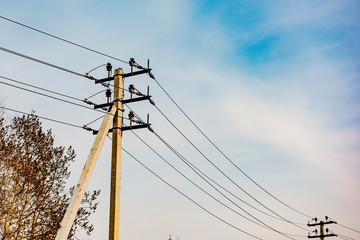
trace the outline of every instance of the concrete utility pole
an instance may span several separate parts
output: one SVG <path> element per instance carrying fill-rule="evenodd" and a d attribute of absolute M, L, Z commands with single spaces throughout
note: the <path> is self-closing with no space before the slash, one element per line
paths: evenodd
<path fill-rule="evenodd" d="M 141 93 L 135 89 L 133 85 L 129 85 L 129 91 L 131 95 L 130 99 L 123 100 L 124 80 L 125 78 L 147 73 L 152 78 L 154 78 L 149 67 L 149 60 L 148 63 L 148 68 L 144 68 L 138 65 L 132 57 L 129 62 L 132 72 L 124 74 L 121 68 L 115 70 L 113 77 L 110 77 L 111 69 L 111 63 L 106 64 L 109 75 L 107 78 L 95 80 L 95 83 L 102 83 L 114 80 L 114 98 L 113 102 L 109 102 L 111 93 L 108 89 L 106 95 L 109 101 L 105 104 L 94 105 L 94 109 L 101 108 L 103 109 L 109 107 L 111 111 L 107 111 L 99 131 L 90 129 L 97 135 L 92 148 L 72 197 L 61 224 L 55 240 L 66 240 L 70 231 L 78 210 L 92 174 L 99 156 L 100 152 L 108 133 L 112 131 L 112 153 L 111 176 L 110 210 L 109 223 L 109 240 L 119 240 L 120 218 L 121 160 L 121 154 L 122 132 L 128 130 L 132 130 L 144 128 L 151 129 L 149 122 L 149 115 L 147 123 L 135 118 L 134 113 L 130 111 L 130 126 L 123 127 L 123 104 L 147 100 L 154 104 L 149 93 L 149 87 L 147 95 Z M 133 71 L 133 66 L 142 69 L 138 71 Z M 140 97 L 133 98 L 133 93 Z M 111 122 L 113 122 L 113 128 L 110 130 Z M 132 125 L 133 121 L 137 125 Z"/>
<path fill-rule="evenodd" d="M 326 235 L 324 229 L 324 225 L 329 224 L 336 224 L 336 222 L 334 221 L 328 221 L 328 217 L 326 215 L 325 217 L 325 222 L 323 221 L 317 222 L 317 218 L 312 219 L 315 220 L 315 223 L 310 224 L 309 222 L 307 225 L 308 226 L 320 226 L 320 235 L 317 235 L 317 230 L 314 231 L 316 235 L 311 236 L 309 232 L 308 238 L 320 238 L 322 240 L 326 239 L 324 238 L 326 237 L 330 237 L 337 236 L 336 234 L 330 233 L 329 235 L 328 231 L 330 230 L 326 229 Z"/>
<path fill-rule="evenodd" d="M 119 240 L 120 216 L 120 200 L 121 178 L 121 155 L 122 133 L 122 119 L 123 111 L 122 113 L 123 106 L 122 102 L 123 98 L 123 70 L 119 68 L 115 70 L 114 75 L 114 104 L 113 106 L 117 109 L 113 120 L 112 143 L 112 153 L 111 176 L 111 188 L 110 199 L 109 240 Z"/>

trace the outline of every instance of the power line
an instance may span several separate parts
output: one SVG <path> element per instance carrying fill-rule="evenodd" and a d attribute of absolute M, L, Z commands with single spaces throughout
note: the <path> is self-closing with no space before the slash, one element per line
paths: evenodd
<path fill-rule="evenodd" d="M 82 127 L 77 125 L 65 122 L 58 120 L 53 119 L 46 117 L 40 116 L 36 114 L 23 112 L 23 111 L 16 110 L 14 109 L 1 106 L 0 107 L 1 108 L 5 110 L 14 112 L 26 115 L 34 115 L 40 118 L 41 119 L 42 119 L 58 123 L 69 126 L 79 128 L 83 129 L 82 128 Z"/>
<path fill-rule="evenodd" d="M 273 198 L 285 206 L 300 214 L 309 218 L 311 218 L 312 217 L 299 211 L 290 206 L 279 199 L 272 194 L 264 188 L 253 179 L 240 168 L 222 151 L 220 149 L 194 122 L 185 112 L 175 101 L 156 79 L 154 79 L 157 84 L 175 105 L 183 114 L 195 127 L 220 153 L 235 167 L 245 176 L 252 182 L 261 189 Z"/>
<path fill-rule="evenodd" d="M 1 81 L 0 82 L 0 83 L 6 85 L 16 88 L 26 91 L 43 96 L 67 103 L 78 106 L 84 108 L 88 109 L 102 113 L 104 113 L 105 112 L 95 109 L 85 106 L 66 100 L 52 96 L 42 93 L 28 89 L 11 84 Z M 0 78 L 7 79 L 9 80 L 10 79 L 2 76 L 0 76 Z M 60 94 L 64 96 L 66 95 Z M 78 99 L 74 98 L 77 100 L 80 100 Z M 82 101 L 81 99 L 80 101 Z"/>
<path fill-rule="evenodd" d="M 276 217 L 263 211 L 248 203 L 230 191 L 214 180 L 197 167 L 188 160 L 177 151 L 168 143 L 161 137 L 156 133 L 154 131 L 155 136 L 167 147 L 182 161 L 191 169 L 197 174 L 201 173 L 200 174 L 219 187 L 226 192 L 245 204 L 250 207 L 266 215 L 276 219 L 284 221 L 283 219 L 279 218 Z M 136 114 L 131 107 L 126 104 L 125 104 L 135 115 L 136 117 L 142 121 L 141 117 Z M 211 184 L 208 185 L 212 186 Z M 218 191 L 216 188 L 215 189 Z M 301 223 L 296 223 L 299 224 Z"/>
<path fill-rule="evenodd" d="M 342 224 L 338 223 L 338 221 L 336 221 L 337 225 L 338 225 L 347 229 L 355 232 L 360 233 L 360 231 L 355 229 Z M 330 217 L 328 218 L 334 221 L 334 219 Z"/>
<path fill-rule="evenodd" d="M 228 222 L 224 220 L 208 210 L 204 207 L 199 204 L 182 192 L 167 182 L 162 178 L 150 169 L 127 151 L 126 149 L 122 148 L 125 152 L 145 168 L 158 178 L 167 185 L 172 188 L 179 193 L 209 214 L 216 218 L 222 222 L 232 227 L 237 230 L 246 234 L 254 238 L 262 240 L 262 238 L 260 238 L 243 230 Z M 41 119 L 47 120 L 50 121 L 69 126 L 83 129 L 83 127 L 73 124 L 62 121 L 57 120 L 46 117 L 40 116 L 36 114 L 30 113 L 25 112 L 1 106 L 0 107 L 1 108 L 5 110 L 27 115 L 34 115 Z"/>
<path fill-rule="evenodd" d="M 16 24 L 27 28 L 43 34 L 51 37 L 62 41 L 73 45 L 84 49 L 101 55 L 105 56 L 110 58 L 124 63 L 129 64 L 128 62 L 120 59 L 98 51 L 84 46 L 71 41 L 65 39 L 54 35 L 40 30 L 35 28 L 21 23 L 11 19 L 7 18 L 3 16 L 0 16 L 0 18 Z"/>
<path fill-rule="evenodd" d="M 206 182 L 218 192 L 239 208 L 254 218 L 251 214 L 248 213 L 230 199 L 221 192 L 214 186 L 205 179 L 204 180 L 203 176 L 216 185 L 225 191 L 229 194 L 245 204 L 250 207 L 266 215 L 281 221 L 289 222 L 289 221 L 283 218 L 279 218 L 263 211 L 248 203 L 230 191 L 214 180 L 194 165 L 188 160 L 178 152 L 168 143 L 155 132 L 154 133 L 159 140 L 166 146 L 182 161 L 192 170 L 198 175 Z M 141 117 L 136 114 L 131 108 L 131 107 L 126 104 L 125 104 L 130 110 L 130 111 L 134 112 L 135 116 L 142 121 Z M 300 225 L 307 225 L 305 224 L 292 222 L 293 224 Z M 303 229 L 303 230 L 310 231 L 307 229 L 303 228 L 299 226 L 296 226 Z M 288 235 L 292 235 L 294 234 L 289 234 L 285 233 Z"/>
<path fill-rule="evenodd" d="M 161 88 L 188 119 L 213 146 L 226 158 L 240 171 L 255 184 L 264 191 L 272 197 L 284 205 L 293 210 L 307 217 L 311 217 L 297 210 L 286 204 L 280 200 L 270 193 L 256 182 L 256 181 L 251 178 L 244 172 L 231 160 L 212 142 L 207 136 L 190 118 L 170 96 L 160 84 L 155 78 L 156 82 Z M 0 16 L 2 18 L 9 21 L 28 28 L 49 36 L 56 38 L 63 41 L 85 49 L 99 54 L 128 64 L 128 62 L 122 60 L 111 56 L 83 46 L 56 36 L 39 30 L 12 20 L 4 17 Z M 67 72 L 79 75 L 84 77 L 84 75 L 75 72 L 43 61 L 35 59 L 25 55 L 17 53 L 13 51 L 6 49 L 0 47 L 0 50 L 7 51 L 14 54 L 36 61 L 36 60 L 41 63 L 49 66 L 54 67 Z M 347 227 L 343 225 L 339 224 L 339 225 L 354 231 L 360 233 L 360 232 L 354 229 Z"/>
<path fill-rule="evenodd" d="M 154 131 L 154 133 L 159 139 L 161 141 L 178 157 L 190 168 L 206 182 L 219 193 L 228 200 L 244 212 L 259 222 L 254 221 L 234 210 L 227 205 L 222 202 L 209 193 L 199 186 L 194 182 L 177 169 L 169 162 L 156 151 L 147 143 L 133 131 L 131 131 L 137 138 L 151 150 L 165 162 L 176 171 L 185 178 L 202 191 L 216 201 L 230 210 L 249 221 L 262 227 L 269 229 L 282 235 L 290 239 L 294 239 L 288 236 L 291 236 L 289 235 L 299 237 L 299 235 L 295 235 L 281 232 L 281 231 L 275 229 L 270 226 L 257 218 L 245 210 L 226 196 L 197 172 L 192 166 L 189 165 L 189 161 L 187 160 L 179 153 L 174 149 L 164 140 L 156 133 Z M 260 222 L 261 224 L 257 223 Z"/>
<path fill-rule="evenodd" d="M 123 150 L 131 157 L 146 169 L 164 183 L 173 189 L 186 198 L 192 202 L 200 208 L 206 212 L 219 220 L 229 226 L 247 235 L 257 239 L 262 240 L 262 238 L 256 236 L 245 231 L 226 221 L 210 211 L 185 194 L 172 185 L 166 181 L 153 171 L 144 164 L 139 160 L 122 147 Z"/>
<path fill-rule="evenodd" d="M 2 76 L 0 76 L 0 78 L 6 79 L 6 80 L 10 81 L 27 86 L 34 88 L 51 93 L 61 96 L 69 98 L 75 100 L 79 101 L 83 101 L 84 100 L 75 97 L 64 94 L 54 91 L 40 87 L 33 85 L 20 81 L 6 77 Z"/>
<path fill-rule="evenodd" d="M 259 204 L 277 216 L 281 218 L 285 221 L 295 226 L 304 230 L 308 231 L 308 230 L 285 218 L 280 215 L 262 203 L 254 197 L 233 180 L 223 171 L 215 164 L 187 138 L 175 125 L 159 108 L 156 104 L 155 107 L 171 125 L 187 140 L 189 144 L 201 154 L 210 164 L 214 167 L 224 176 L 232 183 L 243 192 Z"/>
<path fill-rule="evenodd" d="M 356 239 L 349 237 L 346 236 L 341 234 L 336 233 L 337 236 L 342 239 L 347 240 L 356 240 Z"/>
<path fill-rule="evenodd" d="M 212 182 L 227 192 L 234 196 L 239 200 L 248 206 L 261 212 L 262 213 L 277 219 L 284 221 L 283 219 L 280 219 L 266 213 L 258 209 L 240 198 L 230 192 L 230 191 L 223 187 L 218 183 L 207 175 L 202 171 L 195 166 L 188 160 L 177 151 L 168 143 L 161 137 L 155 132 L 154 133 L 159 140 L 165 145 L 180 159 L 191 169 L 207 183 L 223 196 L 232 203 L 250 216 L 257 220 L 258 221 L 269 227 L 273 230 L 272 228 L 264 223 L 260 220 L 255 217 L 251 214 L 246 211 L 241 207 L 239 205 L 235 203 L 220 191 L 215 186 L 208 182 L 205 178 L 209 179 Z M 283 234 L 297 236 L 299 235 L 287 234 L 289 233 L 285 233 Z M 280 233 L 282 233 L 276 230 L 275 230 L 276 232 Z M 307 230 L 308 231 L 307 229 L 302 228 L 303 230 Z"/>
<path fill-rule="evenodd" d="M 191 119 L 185 112 L 175 101 L 156 79 L 154 79 L 155 81 L 162 90 L 170 99 L 175 105 L 184 115 L 195 127 L 221 154 L 236 168 L 245 176 L 252 182 L 262 190 L 270 196 L 285 206 L 294 211 L 300 214 L 309 218 L 311 218 L 312 217 L 308 215 L 299 211 L 282 201 L 278 198 L 272 194 L 263 187 L 248 175 L 240 168 L 222 151 L 220 149 Z M 105 56 L 110 58 L 124 63 L 129 64 L 128 62 L 120 59 L 87 47 L 81 45 L 59 37 L 48 33 L 27 25 L 23 24 L 11 19 L 1 16 L 0 17 L 0 18 L 27 28 L 38 32 L 43 34 L 57 39 L 79 47 L 98 54 Z"/>
<path fill-rule="evenodd" d="M 355 232 L 360 233 L 360 231 L 357 230 L 346 226 L 341 224 L 337 223 L 337 225 L 341 226 L 347 229 L 351 230 Z"/>
<path fill-rule="evenodd" d="M 88 73 L 84 74 L 78 73 L 72 70 L 67 69 L 44 61 L 18 52 L 11 50 L 6 48 L 0 47 L 0 50 L 16 55 L 33 61 L 49 66 L 66 72 L 79 76 L 87 78 L 91 80 L 95 80 L 97 79 L 92 76 L 88 75 Z M 116 87 L 114 86 L 110 84 L 106 84 L 102 83 L 102 85 L 106 87 L 111 86 Z M 122 89 L 128 91 L 127 89 L 121 88 L 119 89 Z M 117 87 L 118 88 L 120 87 Z"/>
<path fill-rule="evenodd" d="M 92 78 L 92 77 L 84 75 L 68 69 L 52 64 L 35 58 L 29 56 L 12 50 L 6 48 L 0 47 L 0 50 L 16 55 L 33 61 L 49 66 L 66 72 L 79 76 L 89 78 L 93 79 Z"/>
<path fill-rule="evenodd" d="M 84 108 L 101 113 L 104 113 L 104 111 L 98 110 L 69 101 L 55 97 L 45 94 L 39 92 L 24 88 L 11 84 L 0 81 L 0 84 L 3 84 L 26 91 L 43 96 L 67 103 Z M 88 101 L 83 100 L 64 94 L 50 90 L 33 85 L 25 83 L 20 81 L 5 77 L 0 75 L 0 79 L 1 78 L 11 81 L 28 86 L 52 93 L 55 94 L 73 99 L 79 101 L 88 103 Z M 101 116 L 96 119 L 83 126 L 82 128 L 86 127 L 91 124 L 103 117 L 104 116 Z M 108 112 L 105 114 L 109 114 L 114 115 Z M 86 128 L 84 129 L 90 130 L 90 128 Z M 94 105 L 96 104 L 92 103 L 90 103 Z"/>

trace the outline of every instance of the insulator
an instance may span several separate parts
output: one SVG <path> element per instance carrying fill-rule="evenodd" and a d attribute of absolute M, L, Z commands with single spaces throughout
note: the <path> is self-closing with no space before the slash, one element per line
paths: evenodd
<path fill-rule="evenodd" d="M 128 115 L 129 118 L 132 119 L 134 118 L 134 112 L 130 111 Z"/>
<path fill-rule="evenodd" d="M 155 103 L 150 97 L 149 102 L 153 105 L 155 105 Z"/>
<path fill-rule="evenodd" d="M 132 93 L 135 93 L 135 88 L 133 84 L 130 84 L 128 89 L 130 89 L 128 90 Z"/>
<path fill-rule="evenodd" d="M 88 127 L 87 127 L 85 124 L 82 128 L 88 131 L 92 131 L 92 128 Z"/>
<path fill-rule="evenodd" d="M 86 98 L 82 100 L 84 101 L 82 102 L 84 102 L 90 105 L 96 105 L 94 103 L 90 101 Z"/>
<path fill-rule="evenodd" d="M 112 90 L 108 89 L 106 91 L 106 97 L 109 97 L 107 98 L 111 97 L 111 91 Z"/>
<path fill-rule="evenodd" d="M 106 67 L 107 71 L 110 71 L 108 72 L 112 71 L 112 67 L 111 63 L 107 63 Z"/>
<path fill-rule="evenodd" d="M 136 66 L 136 62 L 135 62 L 134 58 L 130 58 L 129 65 L 132 66 Z"/>
<path fill-rule="evenodd" d="M 148 126 L 150 127 L 148 127 L 149 131 L 153 132 L 155 131 L 151 128 L 153 127 Z"/>

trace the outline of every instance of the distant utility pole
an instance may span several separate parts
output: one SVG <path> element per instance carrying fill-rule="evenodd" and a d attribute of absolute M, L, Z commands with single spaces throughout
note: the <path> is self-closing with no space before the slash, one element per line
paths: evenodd
<path fill-rule="evenodd" d="M 77 185 L 76 186 L 72 197 L 61 224 L 55 240 L 66 240 L 74 220 L 99 156 L 100 152 L 108 133 L 112 131 L 112 153 L 111 176 L 110 210 L 109 223 L 109 240 L 119 240 L 120 216 L 120 206 L 121 154 L 122 132 L 128 130 L 133 130 L 143 128 L 147 128 L 151 129 L 149 122 L 149 115 L 146 123 L 136 117 L 133 112 L 129 112 L 130 126 L 124 126 L 123 121 L 123 104 L 146 100 L 150 100 L 150 103 L 154 104 L 149 93 L 149 87 L 146 95 L 140 92 L 131 84 L 129 87 L 130 99 L 123 100 L 124 90 L 124 80 L 125 78 L 147 73 L 153 78 L 148 60 L 148 67 L 144 68 L 138 65 L 132 57 L 129 62 L 132 71 L 124 74 L 122 68 L 116 69 L 112 78 L 110 75 L 112 67 L 108 62 L 107 69 L 109 73 L 108 78 L 95 80 L 95 83 L 100 83 L 108 87 L 110 85 L 104 83 L 114 81 L 114 98 L 112 103 L 109 100 L 111 93 L 109 88 L 105 95 L 108 97 L 108 102 L 104 104 L 95 105 L 94 108 L 108 108 L 99 130 L 92 130 L 93 134 L 97 134 L 94 143 L 84 167 Z M 133 67 L 141 69 L 137 71 L 133 71 Z M 133 98 L 133 94 L 140 96 Z M 113 122 L 113 128 L 109 128 Z"/>
<path fill-rule="evenodd" d="M 323 221 L 317 222 L 317 218 L 314 218 L 315 223 L 310 223 L 308 222 L 307 226 L 311 227 L 312 226 L 320 226 L 320 235 L 317 235 L 317 229 L 316 229 L 312 232 L 315 232 L 315 235 L 310 235 L 310 233 L 308 234 L 308 238 L 319 238 L 322 240 L 324 240 L 326 236 L 327 237 L 333 237 L 338 235 L 331 233 L 330 234 L 328 228 L 326 228 L 326 233 L 325 235 L 324 229 L 324 225 L 329 224 L 336 224 L 336 222 L 334 221 L 329 221 L 327 216 L 325 216 L 325 221 Z"/>

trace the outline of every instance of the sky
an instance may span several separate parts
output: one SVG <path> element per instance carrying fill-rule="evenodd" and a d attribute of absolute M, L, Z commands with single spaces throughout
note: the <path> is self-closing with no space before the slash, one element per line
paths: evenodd
<path fill-rule="evenodd" d="M 9 18 L 126 61 L 133 56 L 140 65 L 146 65 L 149 58 L 153 75 L 176 102 L 211 140 L 240 168 L 265 189 L 290 206 L 312 217 L 323 219 L 327 215 L 340 224 L 327 226 L 333 232 L 355 239 L 360 239 L 360 234 L 340 226 L 360 229 L 360 57 L 360 2 L 355 0 L 253 1 L 192 1 L 186 0 L 106 1 L 9 1 L 1 0 L 1 16 Z M 182 240 L 201 239 L 254 239 L 214 217 L 165 184 L 123 152 L 122 165 L 120 239 L 169 239 L 169 234 Z M 292 222 L 306 224 L 310 219 L 277 202 L 254 184 L 224 158 L 196 129 L 152 79 L 144 75 L 125 79 L 125 86 L 132 84 L 141 91 L 146 92 L 147 85 L 157 106 L 203 154 L 239 185 L 265 206 Z M 83 74 L 100 65 L 109 62 L 115 67 L 130 71 L 126 64 L 85 50 L 0 19 L 0 46 Z M 129 131 L 123 133 L 123 147 L 162 178 L 212 213 L 234 226 L 263 239 L 287 239 L 281 235 L 252 223 L 210 198 L 172 169 Z M 82 99 L 103 90 L 102 86 L 96 85 L 89 80 L 5 52 L 0 50 L 0 75 Z M 5 107 L 27 112 L 34 110 L 39 115 L 81 126 L 94 120 L 103 114 L 0 84 L 0 96 Z M 152 128 L 188 160 L 240 198 L 269 214 L 268 210 L 246 195 L 220 173 L 180 135 L 152 105 L 146 102 L 132 103 L 131 108 L 144 119 L 149 112 Z M 101 189 L 99 209 L 91 218 L 95 228 L 90 237 L 79 231 L 78 239 L 107 239 L 108 226 L 111 142 L 108 138 L 103 148 L 88 189 Z M 52 129 L 57 145 L 74 147 L 78 156 L 71 167 L 69 186 L 76 184 L 95 138 L 89 131 L 43 120 L 44 129 Z M 193 172 L 148 130 L 142 129 L 135 132 L 168 161 L 195 182 L 232 208 L 246 215 L 234 205 L 215 191 Z M 301 236 L 293 239 L 305 239 L 308 231 L 263 214 L 234 199 L 237 204 L 262 221 L 279 231 Z M 108 76 L 103 66 L 91 73 L 96 79 Z M 107 102 L 102 93 L 90 99 L 97 103 Z M 89 126 L 97 129 L 102 124 L 99 120 Z M 6 116 L 11 117 L 16 113 L 6 111 Z"/>

